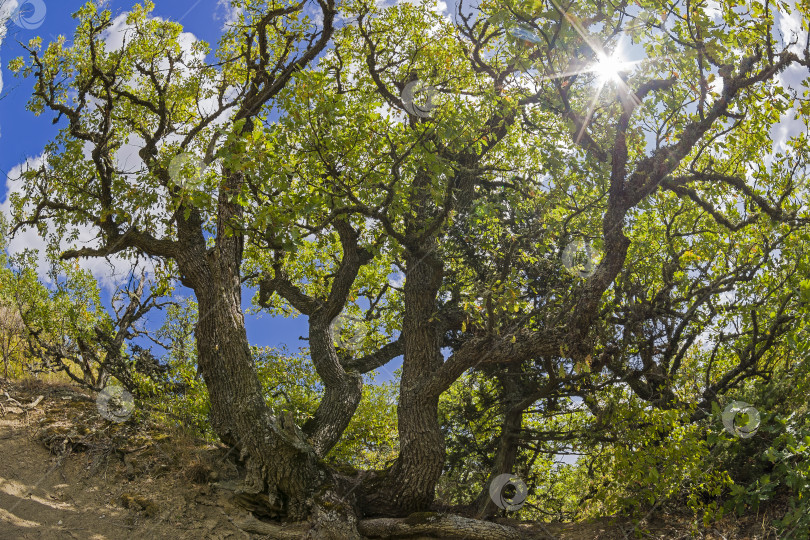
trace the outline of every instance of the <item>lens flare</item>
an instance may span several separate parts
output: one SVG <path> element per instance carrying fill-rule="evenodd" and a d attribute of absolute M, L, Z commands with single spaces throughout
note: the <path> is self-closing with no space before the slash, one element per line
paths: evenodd
<path fill-rule="evenodd" d="M 617 82 L 621 81 L 620 74 L 628 67 L 628 63 L 623 60 L 619 55 L 613 55 L 609 56 L 604 54 L 599 54 L 598 59 L 594 67 L 594 73 L 596 73 L 600 81 L 604 83 L 611 82 Z"/>

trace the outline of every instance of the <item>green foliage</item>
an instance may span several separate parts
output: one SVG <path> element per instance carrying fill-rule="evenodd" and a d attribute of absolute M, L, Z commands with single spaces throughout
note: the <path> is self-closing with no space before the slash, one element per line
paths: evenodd
<path fill-rule="evenodd" d="M 90 272 L 79 268 L 78 264 L 52 260 L 48 274 L 49 282 L 47 286 L 40 279 L 38 272 L 38 253 L 32 250 L 26 250 L 9 259 L 8 266 L 0 270 L 0 302 L 17 311 L 24 326 L 20 329 L 26 360 L 25 373 L 45 373 L 63 371 L 76 381 L 83 381 L 93 386 L 102 385 L 105 374 L 101 367 L 93 358 L 103 358 L 103 352 L 97 341 L 96 329 L 108 330 L 112 328 L 112 319 L 101 303 L 99 285 Z M 66 351 L 75 350 L 87 347 L 82 361 L 70 356 Z M 36 333 L 37 339 L 31 340 L 28 333 Z M 99 354 L 93 357 L 89 353 L 91 348 Z M 15 375 L 23 375 L 19 364 Z M 65 351 L 63 357 L 55 351 Z"/>
<path fill-rule="evenodd" d="M 187 298 L 180 298 L 168 307 L 165 319 L 156 336 L 169 346 L 162 360 L 169 368 L 167 379 L 161 382 L 136 374 L 136 380 L 142 393 L 145 397 L 144 403 L 154 417 L 170 424 L 186 427 L 194 435 L 210 440 L 215 438 L 209 423 L 210 406 L 207 389 L 197 369 L 196 345 L 193 332 L 198 318 L 197 303 Z"/>
<path fill-rule="evenodd" d="M 359 470 L 381 470 L 391 465 L 398 454 L 399 445 L 396 414 L 397 396 L 397 380 L 381 383 L 375 383 L 371 377 L 364 386 L 361 401 L 356 412 L 338 444 L 330 452 L 327 457 L 340 463 L 346 463 Z"/>
<path fill-rule="evenodd" d="M 467 373 L 457 380 L 440 398 L 439 414 L 446 431 L 447 457 L 444 474 L 437 489 L 437 496 L 444 504 L 468 504 L 476 497 L 487 481 L 489 471 L 488 466 L 493 460 L 494 446 L 488 443 L 497 435 L 500 416 L 493 399 L 493 393 L 496 389 L 494 383 L 477 372 Z"/>
<path fill-rule="evenodd" d="M 688 422 L 688 411 L 667 410 L 663 411 L 649 408 L 633 398 L 616 402 L 606 433 L 620 440 L 618 444 L 600 445 L 592 450 L 592 458 L 585 459 L 590 473 L 589 489 L 593 496 L 580 510 L 579 517 L 590 517 L 619 513 L 641 518 L 649 508 L 669 500 L 686 503 L 696 514 L 714 518 L 712 506 L 704 503 L 703 496 L 711 494 L 718 496 L 728 481 L 727 475 L 712 459 L 703 436 L 703 426 Z"/>
<path fill-rule="evenodd" d="M 810 534 L 810 426 L 810 409 L 806 398 L 810 385 L 806 356 L 786 369 L 779 369 L 769 382 L 756 385 L 751 391 L 750 401 L 758 404 L 761 416 L 761 425 L 755 436 L 749 439 L 723 437 L 717 439 L 715 451 L 722 459 L 734 483 L 724 497 L 722 507 L 726 514 L 737 515 L 760 511 L 769 503 L 787 510 L 773 523 L 779 530 L 780 538 L 807 539 Z"/>

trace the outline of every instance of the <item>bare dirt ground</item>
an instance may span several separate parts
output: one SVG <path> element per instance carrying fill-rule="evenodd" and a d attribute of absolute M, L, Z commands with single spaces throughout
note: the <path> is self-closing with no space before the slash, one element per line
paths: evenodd
<path fill-rule="evenodd" d="M 255 539 L 268 537 L 245 532 L 256 519 L 234 502 L 233 492 L 239 473 L 224 449 L 199 442 L 145 420 L 118 424 L 102 419 L 91 396 L 69 385 L 47 385 L 39 382 L 13 383 L 0 379 L 0 540 L 57 539 L 107 540 L 128 539 Z M 501 520 L 524 530 L 527 539 L 606 540 L 633 538 L 679 539 L 684 538 L 759 540 L 777 538 L 764 523 L 728 521 L 725 525 L 696 530 L 687 518 L 663 515 L 655 518 L 634 533 L 627 519 L 606 518 L 588 523 L 520 523 L 510 520 Z"/>
<path fill-rule="evenodd" d="M 248 518 L 248 512 L 234 505 L 229 490 L 214 488 L 214 479 L 228 480 L 229 462 L 215 459 L 219 450 L 205 447 L 178 452 L 178 443 L 185 445 L 186 441 L 173 440 L 172 435 L 144 436 L 127 432 L 124 425 L 106 421 L 97 414 L 94 400 L 70 386 L 6 385 L 0 391 L 0 500 L 0 539 L 36 539 L 69 538 L 94 540 L 141 539 L 229 539 L 256 538 L 237 527 L 233 521 Z M 44 397 L 34 408 L 27 408 L 40 394 Z M 5 396 L 6 392 L 24 407 L 17 406 Z"/>

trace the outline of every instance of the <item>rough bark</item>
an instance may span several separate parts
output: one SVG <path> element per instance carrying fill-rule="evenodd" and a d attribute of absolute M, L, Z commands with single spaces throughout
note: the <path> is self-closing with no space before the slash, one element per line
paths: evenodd
<path fill-rule="evenodd" d="M 360 535 L 351 536 L 349 531 L 339 540 L 349 540 L 353 538 L 376 538 L 397 539 L 436 538 L 466 540 L 517 540 L 525 538 L 519 531 L 511 527 L 490 522 L 476 520 L 460 516 L 429 513 L 417 513 L 405 518 L 379 518 L 363 520 L 357 523 L 357 530 Z M 325 538 L 319 535 L 317 522 L 277 524 L 259 520 L 254 517 L 247 517 L 233 521 L 236 526 L 245 531 L 263 535 L 267 538 L 275 540 L 297 540 L 303 538 Z"/>
<path fill-rule="evenodd" d="M 275 540 L 298 540 L 304 538 L 314 540 L 361 540 L 362 536 L 356 531 L 356 520 L 352 517 L 347 518 L 335 512 L 324 511 L 318 507 L 309 521 L 304 522 L 286 523 L 273 523 L 259 520 L 251 515 L 234 521 L 234 525 L 247 532 L 264 535 L 263 538 Z"/>
<path fill-rule="evenodd" d="M 310 355 L 315 368 L 324 386 L 324 394 L 312 419 L 302 427 L 319 457 L 324 457 L 338 441 L 350 422 L 362 397 L 362 374 L 379 366 L 373 361 L 362 364 L 344 365 L 340 359 L 333 340 L 332 325 L 343 309 L 347 302 L 360 268 L 372 260 L 373 256 L 368 250 L 358 245 L 359 235 L 346 220 L 337 220 L 334 224 L 339 236 L 343 253 L 341 261 L 332 281 L 328 297 L 324 299 L 309 296 L 288 279 L 280 265 L 275 266 L 273 277 L 265 276 L 260 283 L 260 304 L 267 307 L 272 294 L 277 293 L 302 313 L 309 316 L 309 337 Z M 386 347 L 376 352 L 376 357 L 383 363 L 396 356 L 397 347 Z"/>
<path fill-rule="evenodd" d="M 404 288 L 405 308 L 403 323 L 405 358 L 402 374 L 400 400 L 398 407 L 400 455 L 391 472 L 392 479 L 400 488 L 394 499 L 395 505 L 403 510 L 413 511 L 427 507 L 433 500 L 435 486 L 441 474 L 445 455 L 444 439 L 438 417 L 438 394 L 429 395 L 424 392 L 424 384 L 442 363 L 441 346 L 441 336 L 434 320 L 438 292 L 442 279 L 442 262 L 432 250 L 428 255 L 414 254 L 408 255 L 406 261 L 406 280 Z"/>
<path fill-rule="evenodd" d="M 420 172 L 414 181 L 416 192 L 413 204 L 413 212 L 406 220 L 406 237 L 415 240 L 406 247 L 405 258 L 404 310 L 402 326 L 404 354 L 397 412 L 400 453 L 388 473 L 371 481 L 363 496 L 363 511 L 367 516 L 385 515 L 404 516 L 429 507 L 435 497 L 435 487 L 441 475 L 445 457 L 445 442 L 438 416 L 438 402 L 440 393 L 427 393 L 427 385 L 444 360 L 441 353 L 442 333 L 436 316 L 438 294 L 443 278 L 443 260 L 436 254 L 438 226 L 443 220 L 432 206 L 429 190 L 431 180 L 426 172 Z"/>
<path fill-rule="evenodd" d="M 306 516 L 309 496 L 325 479 L 324 472 L 318 467 L 316 454 L 293 424 L 289 425 L 282 419 L 276 420 L 265 403 L 263 393 L 250 352 L 241 311 L 240 291 L 231 284 L 226 288 L 221 272 L 212 272 L 208 287 L 195 288 L 201 316 L 196 331 L 199 367 L 209 392 L 212 427 L 222 440 L 239 448 L 247 460 L 248 474 L 245 491 L 251 493 L 266 493 L 268 506 L 277 508 L 293 518 L 302 519 Z"/>
<path fill-rule="evenodd" d="M 227 191 L 238 191 L 244 179 L 238 172 L 226 175 L 225 185 L 230 189 L 222 189 L 218 206 L 216 243 L 206 251 L 204 239 L 193 221 L 181 221 L 178 231 L 184 249 L 178 253 L 178 263 L 184 282 L 194 290 L 199 308 L 199 320 L 195 331 L 198 351 L 198 364 L 209 393 L 212 427 L 223 441 L 239 449 L 247 469 L 244 486 L 239 495 L 291 520 L 304 520 L 318 511 L 320 498 L 331 496 L 334 480 L 291 417 L 276 418 L 267 405 L 250 350 L 245 328 L 242 308 L 240 267 L 242 262 L 243 236 L 230 232 L 243 213 L 243 208 L 227 199 Z"/>
<path fill-rule="evenodd" d="M 426 384 L 441 363 L 441 336 L 434 320 L 437 296 L 442 277 L 442 263 L 430 249 L 426 253 L 406 254 L 406 279 L 404 287 L 405 309 L 402 326 L 404 346 L 404 356 L 397 413 L 400 453 L 390 471 L 371 480 L 361 496 L 363 514 L 370 516 L 383 515 L 405 516 L 415 511 L 428 508 L 434 498 L 435 486 L 441 475 L 445 457 L 445 443 L 438 416 L 438 394 L 429 395 L 425 391 Z"/>
<path fill-rule="evenodd" d="M 339 361 L 332 339 L 329 322 L 320 317 L 310 323 L 310 345 L 314 364 L 319 375 L 324 383 L 324 392 L 314 416 L 304 427 L 318 455 L 323 456 L 337 443 L 351 420 L 361 400 L 363 383 L 361 375 L 355 372 L 348 372 L 344 370 Z"/>
<path fill-rule="evenodd" d="M 338 441 L 350 422 L 361 400 L 363 383 L 361 375 L 357 372 L 345 369 L 339 359 L 333 340 L 331 325 L 346 304 L 360 268 L 372 260 L 372 254 L 358 245 L 359 234 L 344 220 L 336 220 L 335 227 L 339 235 L 343 252 L 342 260 L 333 281 L 329 296 L 310 316 L 310 344 L 311 356 L 316 369 L 324 384 L 324 394 L 313 418 L 304 428 L 317 452 L 321 456 L 325 455 Z"/>

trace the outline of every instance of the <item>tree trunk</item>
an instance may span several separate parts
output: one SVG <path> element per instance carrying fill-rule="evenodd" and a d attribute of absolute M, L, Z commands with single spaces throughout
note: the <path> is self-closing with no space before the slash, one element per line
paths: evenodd
<path fill-rule="evenodd" d="M 435 497 L 435 487 L 441 476 L 445 458 L 445 442 L 438 415 L 438 402 L 442 390 L 433 391 L 436 371 L 443 365 L 442 346 L 442 330 L 436 318 L 439 291 L 444 278 L 444 262 L 437 252 L 441 227 L 437 225 L 445 219 L 436 210 L 431 188 L 432 180 L 429 173 L 423 170 L 416 174 L 413 185 L 416 190 L 412 203 L 413 213 L 406 217 L 406 237 L 413 242 L 406 245 L 405 256 L 406 277 L 403 291 L 404 309 L 402 331 L 404 338 L 404 354 L 398 408 L 399 455 L 390 471 L 367 482 L 367 488 L 362 495 L 364 514 L 368 516 L 381 515 L 403 516 L 429 508 Z M 474 176 L 461 172 L 456 178 L 458 185 L 456 206 L 463 210 L 467 210 L 474 196 Z M 470 168 L 477 159 L 466 159 L 463 164 Z"/>
<path fill-rule="evenodd" d="M 197 293 L 200 310 L 200 318 L 196 332 L 199 367 L 209 392 L 212 427 L 223 441 L 240 449 L 248 467 L 245 491 L 255 494 L 266 493 L 268 506 L 279 510 L 293 519 L 304 519 L 308 514 L 307 499 L 323 479 L 314 451 L 306 442 L 294 424 L 284 425 L 284 419 L 277 423 L 266 403 L 250 352 L 243 321 L 238 291 L 217 287 L 219 280 L 213 279 L 210 287 Z M 217 290 L 226 294 L 216 294 Z"/>
<path fill-rule="evenodd" d="M 497 507 L 490 496 L 489 487 L 494 478 L 501 474 L 509 473 L 513 474 L 517 456 L 519 436 L 522 425 L 523 409 L 516 407 L 513 401 L 509 400 L 507 395 L 506 409 L 498 446 L 489 478 L 484 488 L 476 500 L 475 504 L 478 510 L 477 515 L 478 519 L 490 519 L 497 511 Z"/>
<path fill-rule="evenodd" d="M 266 276 L 260 283 L 259 305 L 267 306 L 271 296 L 277 293 L 302 313 L 309 316 L 309 335 L 310 357 L 323 385 L 323 396 L 314 415 L 302 428 L 319 456 L 324 457 L 339 440 L 352 418 L 362 397 L 362 378 L 357 369 L 346 369 L 339 359 L 333 340 L 332 325 L 346 305 L 360 268 L 373 259 L 373 254 L 358 245 L 359 234 L 346 220 L 338 219 L 333 223 L 339 235 L 343 252 L 343 256 L 326 299 L 307 295 L 288 279 L 280 265 L 275 267 L 273 277 Z"/>
<path fill-rule="evenodd" d="M 406 516 L 416 511 L 428 509 L 435 497 L 435 487 L 441 475 L 445 457 L 445 443 L 438 416 L 438 394 L 430 395 L 424 390 L 433 374 L 442 363 L 440 331 L 435 320 L 436 302 L 442 279 L 442 263 L 432 251 L 432 242 L 417 254 L 406 254 L 406 279 L 404 287 L 405 312 L 403 317 L 404 355 L 398 409 L 399 455 L 389 472 L 370 481 L 363 493 L 362 507 L 365 515 Z"/>
<path fill-rule="evenodd" d="M 464 540 L 519 540 L 525 537 L 518 531 L 511 527 L 489 522 L 479 521 L 454 515 L 447 515 L 426 512 L 414 514 L 404 519 L 381 518 L 361 521 L 358 528 L 362 534 L 371 538 L 383 538 L 390 539 L 405 538 L 412 539 L 418 537 Z"/>
<path fill-rule="evenodd" d="M 439 395 L 427 395 L 424 388 L 443 361 L 441 353 L 441 335 L 435 319 L 438 292 L 442 282 L 443 264 L 434 251 L 434 241 L 425 247 L 426 254 L 411 254 L 406 257 L 406 280 L 404 286 L 404 301 L 405 309 L 402 328 L 404 336 L 404 353 L 398 410 L 398 423 L 400 454 L 391 471 L 392 480 L 398 487 L 393 500 L 397 507 L 407 513 L 427 509 L 434 499 L 436 485 L 441 475 L 445 457 L 445 443 L 438 416 L 438 405 Z"/>
<path fill-rule="evenodd" d="M 222 440 L 238 449 L 247 469 L 244 485 L 236 495 L 240 500 L 267 514 L 277 515 L 289 521 L 310 521 L 308 537 L 339 540 L 357 538 L 356 521 L 351 503 L 338 495 L 347 491 L 346 483 L 335 475 L 324 465 L 291 416 L 274 417 L 265 400 L 248 344 L 241 307 L 239 287 L 225 287 L 220 279 L 213 277 L 209 286 L 198 291 L 197 298 L 200 309 L 200 317 L 196 332 L 199 366 L 209 393 L 212 426 Z"/>
<path fill-rule="evenodd" d="M 222 441 L 238 449 L 247 471 L 243 487 L 238 493 L 239 498 L 261 508 L 265 513 L 279 516 L 291 521 L 315 520 L 321 532 L 312 536 L 319 538 L 351 538 L 357 536 L 350 504 L 342 504 L 335 490 L 343 483 L 327 469 L 290 415 L 276 418 L 266 402 L 247 339 L 241 303 L 241 274 L 243 236 L 228 229 L 229 225 L 241 215 L 241 207 L 227 200 L 225 189 L 220 194 L 216 244 L 208 250 L 199 229 L 180 227 L 180 236 L 185 248 L 177 258 L 184 282 L 196 292 L 199 316 L 195 331 L 198 367 L 209 393 L 212 427 Z M 242 176 L 235 174 L 226 176 L 229 187 L 238 192 Z M 330 513 L 323 509 L 326 504 L 333 509 Z"/>
<path fill-rule="evenodd" d="M 324 392 L 314 416 L 303 428 L 309 437 L 318 456 L 325 456 L 338 441 L 349 424 L 361 400 L 363 382 L 360 374 L 345 371 L 339 361 L 332 340 L 330 321 L 319 314 L 311 317 L 309 334 L 311 356 L 324 385 Z"/>

